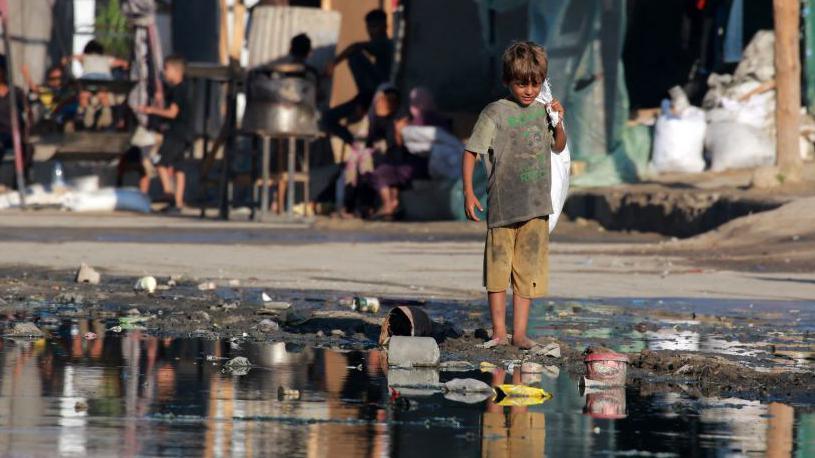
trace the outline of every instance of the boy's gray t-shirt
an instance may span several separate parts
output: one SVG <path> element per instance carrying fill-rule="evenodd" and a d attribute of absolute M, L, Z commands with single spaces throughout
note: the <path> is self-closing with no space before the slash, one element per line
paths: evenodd
<path fill-rule="evenodd" d="M 481 155 L 486 167 L 488 178 L 488 228 L 499 227 L 552 214 L 550 154 L 554 139 L 545 105 L 535 102 L 526 107 L 512 100 L 502 99 L 488 105 L 481 113 L 465 149 Z"/>

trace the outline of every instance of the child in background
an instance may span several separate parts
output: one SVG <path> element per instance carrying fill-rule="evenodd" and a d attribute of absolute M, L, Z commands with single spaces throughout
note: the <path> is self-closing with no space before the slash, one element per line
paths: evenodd
<path fill-rule="evenodd" d="M 180 166 L 184 158 L 184 153 L 190 146 L 194 138 L 193 115 L 194 104 L 192 88 L 185 80 L 186 61 L 178 56 L 168 56 L 164 62 L 164 77 L 168 87 L 165 93 L 165 107 L 142 106 L 136 109 L 141 112 L 148 115 L 154 115 L 168 120 L 168 126 L 163 135 L 162 142 L 158 152 L 159 156 L 157 167 L 158 174 L 165 194 L 171 197 L 173 203 L 167 209 L 168 213 L 180 213 L 184 206 L 185 174 Z"/>
<path fill-rule="evenodd" d="M 484 161 L 488 175 L 488 198 L 487 233 L 484 263 L 484 285 L 487 290 L 493 329 L 491 345 L 505 345 L 509 343 L 506 321 L 506 292 L 511 282 L 513 289 L 513 326 L 512 345 L 528 350 L 537 344 L 527 337 L 527 324 L 532 299 L 546 295 L 548 286 L 548 216 L 552 214 L 550 154 L 562 152 L 566 145 L 566 135 L 563 124 L 564 109 L 558 100 L 552 100 L 551 109 L 559 113 L 561 122 L 553 127 L 545 105 L 534 102 L 548 73 L 548 60 L 543 47 L 531 42 L 519 42 L 511 45 L 503 54 L 503 83 L 510 89 L 510 96 L 492 103 L 482 111 L 464 152 L 462 170 L 466 214 L 469 219 L 479 221 L 475 208 L 484 211 L 473 190 L 473 171 L 478 155 Z"/>
<path fill-rule="evenodd" d="M 72 59 L 77 60 L 82 64 L 83 70 L 80 80 L 113 80 L 113 68 L 128 68 L 128 62 L 112 56 L 106 55 L 103 45 L 94 39 L 86 44 L 82 54 L 72 56 Z M 104 129 L 110 127 L 113 123 L 113 118 L 111 94 L 102 87 L 94 96 L 90 91 L 82 90 L 79 94 L 79 106 L 77 114 L 81 124 L 88 129 Z"/>

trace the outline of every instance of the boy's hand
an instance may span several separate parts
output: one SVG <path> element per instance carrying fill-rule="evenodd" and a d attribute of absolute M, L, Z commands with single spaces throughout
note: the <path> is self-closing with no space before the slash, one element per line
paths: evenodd
<path fill-rule="evenodd" d="M 553 98 L 552 102 L 551 103 L 551 108 L 555 111 L 559 113 L 560 120 L 563 120 L 565 117 L 565 109 L 561 103 L 558 98 Z"/>
<path fill-rule="evenodd" d="M 465 193 L 465 212 L 468 219 L 476 222 L 480 221 L 475 211 L 476 208 L 483 213 L 483 208 L 476 196 L 472 193 Z"/>

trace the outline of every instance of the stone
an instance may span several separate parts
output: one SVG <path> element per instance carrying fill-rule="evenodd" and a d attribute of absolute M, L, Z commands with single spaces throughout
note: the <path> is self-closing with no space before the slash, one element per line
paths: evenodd
<path fill-rule="evenodd" d="M 134 288 L 135 291 L 145 291 L 151 294 L 155 292 L 157 287 L 157 282 L 155 278 L 151 276 L 146 276 L 141 278 L 135 283 Z"/>
<path fill-rule="evenodd" d="M 281 328 L 278 323 L 272 320 L 268 319 L 263 319 L 258 325 L 258 329 L 262 332 L 268 333 L 269 332 L 277 331 Z"/>
<path fill-rule="evenodd" d="M 211 291 L 216 289 L 216 286 L 214 282 L 210 281 L 206 282 L 203 282 L 196 286 L 199 291 Z"/>
<path fill-rule="evenodd" d="M 99 284 L 101 280 L 101 274 L 85 263 L 81 263 L 81 264 L 76 274 L 75 281 L 77 283 L 86 283 L 90 284 L 95 285 Z"/>
<path fill-rule="evenodd" d="M 193 311 L 191 315 L 191 319 L 195 321 L 210 321 L 210 316 L 207 312 L 203 311 Z"/>

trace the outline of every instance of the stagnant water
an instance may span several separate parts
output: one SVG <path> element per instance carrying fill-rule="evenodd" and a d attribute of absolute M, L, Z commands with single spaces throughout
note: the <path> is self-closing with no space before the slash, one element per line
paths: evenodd
<path fill-rule="evenodd" d="M 287 456 L 374 457 L 537 456 L 815 456 L 815 415 L 787 405 L 714 398 L 692 399 L 681 394 L 638 391 L 630 388 L 581 394 L 575 380 L 551 367 L 538 379 L 521 379 L 519 374 L 464 372 L 397 373 L 384 367 L 380 352 L 344 352 L 329 349 L 297 348 L 281 343 L 246 343 L 197 339 L 156 338 L 135 330 L 116 336 L 85 322 L 62 327 L 55 338 L 35 340 L 3 340 L 0 350 L 0 456 Z M 455 377 L 474 377 L 490 383 L 517 382 L 542 387 L 554 396 L 543 404 L 524 407 L 502 407 L 489 400 L 471 404 L 445 399 L 442 394 L 405 389 L 389 389 L 388 380 L 448 380 Z M 225 371 L 224 361 L 240 354 L 256 365 L 244 374 Z M 298 394 L 279 398 L 279 387 L 299 390 Z M 89 341 L 82 337 L 90 329 L 100 337 Z"/>

